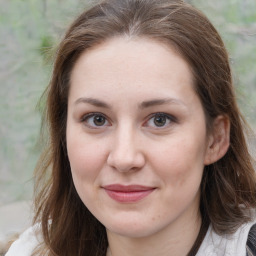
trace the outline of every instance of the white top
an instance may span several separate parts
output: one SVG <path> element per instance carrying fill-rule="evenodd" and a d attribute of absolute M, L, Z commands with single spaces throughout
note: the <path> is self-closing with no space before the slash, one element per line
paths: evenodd
<path fill-rule="evenodd" d="M 23 233 L 20 235 L 19 239 L 18 239 L 13 243 L 8 251 L 5 255 L 6 256 L 31 256 L 33 251 L 38 244 L 42 241 L 42 237 L 39 235 L 39 224 L 29 228 Z"/>
<path fill-rule="evenodd" d="M 254 222 L 250 222 L 242 226 L 232 235 L 218 236 L 213 230 L 211 226 L 209 228 L 202 244 L 196 256 L 246 256 L 246 244 L 249 231 Z M 29 228 L 21 235 L 19 239 L 14 242 L 9 250 L 5 256 L 31 256 L 34 248 L 35 248 L 43 238 L 38 235 L 39 225 L 34 226 Z"/>
<path fill-rule="evenodd" d="M 249 231 L 253 224 L 255 224 L 254 222 L 250 222 L 240 227 L 234 234 L 221 236 L 216 234 L 213 230 L 211 226 L 210 226 L 206 235 L 202 243 L 196 256 L 246 256 L 246 244 L 248 236 Z"/>

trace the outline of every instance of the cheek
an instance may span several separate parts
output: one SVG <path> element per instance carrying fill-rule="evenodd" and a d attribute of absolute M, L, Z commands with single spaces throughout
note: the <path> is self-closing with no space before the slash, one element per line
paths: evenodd
<path fill-rule="evenodd" d="M 78 179 L 82 181 L 86 181 L 86 183 L 93 182 L 95 181 L 101 169 L 104 164 L 105 158 L 106 153 L 104 151 L 103 147 L 102 147 L 96 143 L 91 143 L 87 141 L 89 140 L 84 140 L 82 136 L 77 135 L 77 136 L 70 137 L 73 139 L 69 139 L 67 135 L 67 146 L 68 156 L 70 163 L 72 174 L 74 179 Z"/>
<path fill-rule="evenodd" d="M 102 169 L 104 156 L 103 155 L 103 151 L 101 154 L 100 149 L 97 145 L 93 144 L 86 144 L 79 141 L 72 140 L 72 142 L 67 143 L 68 151 L 68 155 L 70 163 L 72 176 L 75 187 L 78 194 L 81 199 L 86 206 L 90 209 L 94 209 L 94 205 L 97 200 L 97 188 L 99 184 L 99 180 L 98 180 L 100 173 Z M 94 153 L 97 152 L 97 154 Z"/>
<path fill-rule="evenodd" d="M 155 159 L 154 164 L 154 169 L 157 170 L 159 176 L 161 176 L 165 186 L 167 186 L 173 189 L 183 189 L 183 190 L 196 187 L 200 185 L 202 175 L 204 167 L 204 142 L 200 143 L 190 138 L 190 140 L 185 139 L 181 140 L 174 141 L 164 148 L 164 150 L 160 148 L 152 157 Z"/>

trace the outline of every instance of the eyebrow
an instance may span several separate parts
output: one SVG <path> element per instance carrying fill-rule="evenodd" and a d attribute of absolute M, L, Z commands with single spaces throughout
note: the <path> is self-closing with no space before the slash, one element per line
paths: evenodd
<path fill-rule="evenodd" d="M 154 99 L 146 101 L 144 101 L 140 104 L 139 105 L 139 109 L 144 109 L 150 107 L 163 105 L 170 104 L 174 104 L 186 106 L 181 100 L 170 98 L 164 98 L 162 99 Z M 99 100 L 100 99 L 81 97 L 83 98 L 80 98 L 75 101 L 75 105 L 79 104 L 80 103 L 85 103 L 90 104 L 97 107 L 111 109 L 112 107 L 108 104 L 103 101 Z"/>
<path fill-rule="evenodd" d="M 106 108 L 110 109 L 111 107 L 111 106 L 104 102 L 100 100 L 93 98 L 87 98 L 84 97 L 80 98 L 75 101 L 75 105 L 79 104 L 80 103 L 87 103 L 97 107 Z"/>
<path fill-rule="evenodd" d="M 142 102 L 139 106 L 140 109 L 148 108 L 149 107 L 163 105 L 170 104 L 174 104 L 186 106 L 185 103 L 180 100 L 171 98 L 165 98 L 163 99 L 154 99 L 147 101 Z"/>

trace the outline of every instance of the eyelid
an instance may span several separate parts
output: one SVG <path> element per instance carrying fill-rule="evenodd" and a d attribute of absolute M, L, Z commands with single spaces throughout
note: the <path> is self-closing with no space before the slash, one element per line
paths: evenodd
<path fill-rule="evenodd" d="M 88 118 L 96 115 L 100 115 L 105 117 L 106 119 L 106 117 L 103 113 L 97 112 L 88 112 L 90 113 L 83 114 L 80 119 L 80 121 L 84 121 Z"/>

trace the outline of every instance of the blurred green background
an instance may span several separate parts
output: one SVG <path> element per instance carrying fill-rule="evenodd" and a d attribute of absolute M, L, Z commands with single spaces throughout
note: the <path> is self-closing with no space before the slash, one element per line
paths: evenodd
<path fill-rule="evenodd" d="M 32 199 L 33 191 L 33 171 L 40 152 L 40 146 L 36 143 L 39 135 L 40 123 L 40 114 L 36 106 L 38 101 L 50 78 L 52 49 L 56 47 L 65 29 L 75 16 L 84 9 L 88 1 L 76 0 L 0 0 L 0 54 L 1 58 L 0 65 L 0 185 L 0 206 L 15 201 Z M 242 111 L 255 131 L 256 129 L 256 0 L 192 0 L 188 1 L 205 13 L 220 32 L 225 42 L 230 55 L 239 102 Z"/>

